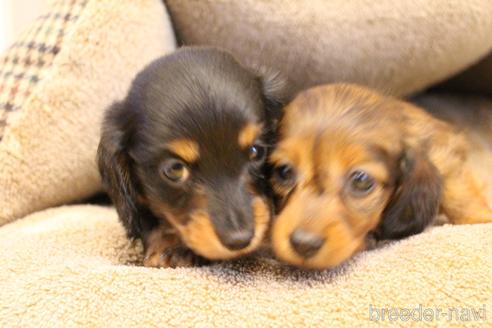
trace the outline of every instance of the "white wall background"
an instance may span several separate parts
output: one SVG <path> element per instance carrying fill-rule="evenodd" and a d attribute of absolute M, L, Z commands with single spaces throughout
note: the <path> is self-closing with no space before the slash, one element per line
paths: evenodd
<path fill-rule="evenodd" d="M 0 52 L 6 49 L 16 38 L 22 31 L 28 27 L 30 23 L 46 9 L 49 0 L 0 0 Z"/>

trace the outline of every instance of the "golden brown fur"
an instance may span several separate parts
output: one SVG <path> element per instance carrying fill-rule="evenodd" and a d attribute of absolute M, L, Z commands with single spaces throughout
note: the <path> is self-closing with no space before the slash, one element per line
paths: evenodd
<path fill-rule="evenodd" d="M 189 139 L 178 139 L 174 140 L 167 145 L 167 148 L 172 152 L 183 159 L 189 163 L 195 163 L 199 158 L 199 148 L 198 144 L 194 141 Z"/>
<path fill-rule="evenodd" d="M 257 124 L 249 124 L 242 128 L 239 132 L 238 139 L 238 143 L 241 147 L 246 148 L 252 145 L 258 137 L 261 132 L 262 128 L 261 125 Z"/>
<path fill-rule="evenodd" d="M 408 103 L 380 95 L 366 88 L 347 84 L 335 84 L 313 88 L 301 93 L 287 107 L 280 125 L 278 146 L 269 158 L 274 167 L 272 179 L 273 188 L 280 197 L 278 217 L 274 221 L 272 232 L 273 247 L 277 256 L 288 263 L 311 268 L 324 268 L 336 266 L 364 247 L 366 236 L 372 231 L 380 238 L 400 238 L 422 231 L 439 212 L 443 212 L 453 224 L 462 224 L 492 222 L 492 212 L 486 203 L 485 198 L 466 165 L 467 143 L 463 136 L 455 132 L 451 126 L 434 118 L 422 110 Z"/>

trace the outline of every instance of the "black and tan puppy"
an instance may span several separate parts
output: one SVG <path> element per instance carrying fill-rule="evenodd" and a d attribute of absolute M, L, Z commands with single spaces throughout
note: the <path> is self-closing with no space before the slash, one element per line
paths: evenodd
<path fill-rule="evenodd" d="M 367 234 L 374 232 L 379 239 L 402 238 L 422 231 L 441 210 L 453 224 L 464 224 L 492 222 L 492 213 L 481 190 L 474 180 L 467 164 L 467 140 L 449 125 L 434 118 L 422 110 L 408 103 L 380 95 L 368 89 L 353 85 L 336 84 L 313 88 L 301 93 L 287 106 L 279 130 L 280 135 L 278 144 L 271 156 L 271 162 L 274 166 L 272 181 L 275 192 L 279 195 L 279 214 L 272 226 L 272 244 L 277 257 L 289 263 L 310 268 L 326 268 L 336 266 L 364 247 Z"/>
<path fill-rule="evenodd" d="M 98 153 L 98 163 L 103 182 L 116 206 L 120 218 L 131 237 L 142 239 L 145 251 L 144 265 L 167 267 L 194 265 L 202 257 L 209 259 L 229 259 L 255 250 L 263 239 L 269 224 L 270 210 L 263 173 L 273 121 L 281 108 L 282 84 L 276 77 L 261 76 L 237 62 L 231 54 L 212 48 L 188 47 L 154 61 L 136 77 L 125 100 L 112 106 L 106 113 Z"/>

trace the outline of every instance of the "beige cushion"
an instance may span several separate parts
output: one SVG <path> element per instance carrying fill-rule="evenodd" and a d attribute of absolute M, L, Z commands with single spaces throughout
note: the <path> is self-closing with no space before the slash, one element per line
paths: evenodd
<path fill-rule="evenodd" d="M 52 44 L 57 44 L 59 48 L 43 69 L 40 79 L 33 87 L 29 86 L 28 98 L 20 100 L 13 116 L 9 114 L 0 147 L 0 225 L 11 220 L 40 209 L 76 200 L 90 195 L 101 187 L 95 161 L 101 120 L 104 109 L 114 101 L 123 98 L 135 74 L 149 61 L 174 49 L 175 45 L 174 35 L 163 3 L 158 0 L 98 0 L 76 1 L 80 6 L 69 7 L 74 1 L 61 0 L 64 14 L 72 8 L 77 9 L 77 17 L 64 28 L 45 28 L 41 38 Z M 55 43 L 61 30 L 64 38 Z M 55 0 L 55 14 L 60 7 Z"/>
<path fill-rule="evenodd" d="M 418 320 L 418 308 L 439 308 L 447 312 L 450 307 L 476 310 L 478 323 L 483 322 L 484 306 L 490 321 L 490 299 L 492 292 L 492 224 L 469 226 L 448 226 L 435 227 L 424 233 L 359 255 L 339 269 L 317 272 L 307 272 L 284 267 L 265 257 L 199 268 L 155 269 L 131 265 L 140 262 L 139 250 L 127 242 L 114 210 L 95 206 L 70 206 L 42 211 L 0 228 L 0 327 L 7 327 L 216 327 L 359 327 L 368 325 L 381 314 L 381 308 L 417 308 L 415 316 Z M 455 315 L 451 321 L 440 317 L 430 323 L 437 325 L 461 327 L 463 323 Z M 416 322 L 399 320 L 391 324 L 401 325 Z M 423 317 L 415 323 L 424 324 Z M 471 316 L 471 324 L 478 324 Z M 390 323 L 387 313 L 385 323 Z"/>
<path fill-rule="evenodd" d="M 298 1 L 270 0 L 214 1 L 166 0 L 177 34 L 184 44 L 211 44 L 229 49 L 247 61 L 256 61 L 275 68 L 286 74 L 297 89 L 328 82 L 343 81 L 357 82 L 381 89 L 390 94 L 399 95 L 409 94 L 427 87 L 467 67 L 484 55 L 492 48 L 492 0 L 439 0 L 435 1 L 421 0 L 331 0 L 310 0 Z"/>
<path fill-rule="evenodd" d="M 464 71 L 439 85 L 437 88 L 452 91 L 461 91 L 473 93 L 480 93 L 485 95 L 492 96 L 492 53 L 487 56 L 475 64 Z"/>

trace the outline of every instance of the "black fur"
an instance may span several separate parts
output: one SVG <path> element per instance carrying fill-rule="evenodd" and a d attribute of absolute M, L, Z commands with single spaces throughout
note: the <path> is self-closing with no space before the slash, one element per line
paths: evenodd
<path fill-rule="evenodd" d="M 248 123 L 254 122 L 263 123 L 264 130 L 259 142 L 267 146 L 272 143 L 275 123 L 281 115 L 281 109 L 286 95 L 284 86 L 276 76 L 262 76 L 257 71 L 243 67 L 229 53 L 212 48 L 185 47 L 148 65 L 134 80 L 126 99 L 110 107 L 105 116 L 98 153 L 99 169 L 105 186 L 130 237 L 142 239 L 158 222 L 157 214 L 150 211 L 144 200 L 154 199 L 165 204 L 178 214 L 192 206 L 196 188 L 200 188 L 206 191 L 209 204 L 208 208 L 215 231 L 220 238 L 235 228 L 253 229 L 251 196 L 246 185 L 252 181 L 258 193 L 268 193 L 267 186 L 264 180 L 265 165 L 250 163 L 246 152 L 237 145 L 238 131 Z M 165 143 L 179 138 L 187 138 L 196 141 L 200 148 L 200 159 L 192 168 L 192 178 L 183 186 L 177 187 L 164 181 L 158 174 L 158 166 L 167 157 L 171 156 L 164 147 Z"/>

